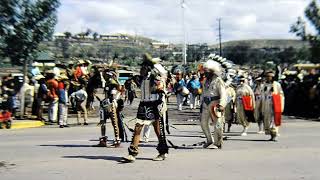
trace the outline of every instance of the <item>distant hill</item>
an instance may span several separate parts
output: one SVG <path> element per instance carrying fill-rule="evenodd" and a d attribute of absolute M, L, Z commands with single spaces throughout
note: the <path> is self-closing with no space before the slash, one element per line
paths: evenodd
<path fill-rule="evenodd" d="M 97 62 L 103 62 L 117 57 L 119 63 L 125 64 L 131 66 L 137 64 L 136 59 L 146 52 L 150 53 L 155 57 L 161 57 L 171 63 L 182 61 L 182 56 L 173 56 L 174 52 L 181 52 L 181 44 L 171 44 L 167 49 L 163 49 L 152 46 L 151 42 L 160 42 L 160 41 L 139 35 L 119 34 L 128 38 L 122 39 L 95 40 L 93 39 L 59 39 L 55 41 L 45 42 L 41 45 L 41 51 L 51 51 L 61 61 L 67 60 L 62 58 L 64 51 L 70 57 L 79 57 L 92 58 Z M 240 56 L 245 51 L 250 51 L 251 56 L 255 52 L 260 58 L 266 53 L 258 50 L 259 49 L 268 51 L 268 57 L 271 54 L 278 54 L 280 49 L 281 51 L 292 46 L 295 49 L 300 49 L 304 47 L 309 47 L 308 43 L 299 40 L 283 39 L 256 39 L 254 40 L 243 40 L 224 42 L 222 45 L 224 49 L 224 55 L 235 62 L 243 63 L 248 62 L 256 62 L 255 57 L 245 57 L 241 60 Z M 203 48 L 201 45 L 195 47 L 189 51 L 189 57 L 200 58 L 205 54 L 201 53 L 209 54 L 217 51 L 219 45 L 208 45 L 204 44 Z M 247 47 L 238 50 L 237 46 L 245 46 Z M 65 40 L 70 45 L 63 46 Z M 229 51 L 226 50 L 229 46 Z M 66 50 L 62 51 L 64 47 Z"/>
<path fill-rule="evenodd" d="M 137 41 L 141 42 L 145 44 L 150 44 L 152 42 L 159 42 L 159 41 L 146 37 L 138 35 L 135 36 L 135 35 L 124 34 L 127 36 L 128 36 L 129 40 L 133 41 Z"/>
<path fill-rule="evenodd" d="M 222 47 L 244 46 L 248 46 L 254 49 L 265 48 L 278 48 L 283 49 L 291 47 L 298 49 L 303 47 L 307 47 L 309 46 L 308 42 L 300 41 L 302 40 L 284 39 L 256 39 L 252 40 L 244 40 L 230 41 L 222 43 Z M 212 48 L 219 48 L 219 44 L 214 45 L 210 46 Z"/>

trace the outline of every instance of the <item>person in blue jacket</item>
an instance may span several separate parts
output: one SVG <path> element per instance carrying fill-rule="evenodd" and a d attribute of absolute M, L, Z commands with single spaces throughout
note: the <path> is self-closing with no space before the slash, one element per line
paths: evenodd
<path fill-rule="evenodd" d="M 178 110 L 181 111 L 182 111 L 182 108 L 184 97 L 186 94 L 182 94 L 184 93 L 184 88 L 186 88 L 186 84 L 183 78 L 183 74 L 181 70 L 177 70 L 176 73 L 176 82 L 174 86 L 174 90 L 177 97 L 175 98 L 177 98 L 177 102 Z"/>
<path fill-rule="evenodd" d="M 197 98 L 200 92 L 201 92 L 200 88 L 201 90 L 201 84 L 198 77 L 196 73 L 193 73 L 191 79 L 188 84 L 187 87 L 190 92 L 190 108 L 192 109 L 196 109 L 196 104 Z"/>

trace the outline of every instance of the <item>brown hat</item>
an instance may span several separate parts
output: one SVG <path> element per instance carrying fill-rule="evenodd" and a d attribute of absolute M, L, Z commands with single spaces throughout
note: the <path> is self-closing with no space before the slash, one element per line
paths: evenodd
<path fill-rule="evenodd" d="M 269 75 L 270 76 L 274 77 L 275 75 L 274 71 L 270 70 L 268 71 L 266 71 L 265 76 Z"/>

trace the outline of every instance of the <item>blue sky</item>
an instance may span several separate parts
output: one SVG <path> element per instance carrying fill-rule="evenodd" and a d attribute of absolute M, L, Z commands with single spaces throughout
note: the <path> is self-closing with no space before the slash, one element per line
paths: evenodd
<path fill-rule="evenodd" d="M 246 39 L 259 39 L 266 38 L 270 39 L 279 38 L 287 38 L 291 39 L 296 38 L 293 34 L 289 33 L 290 25 L 295 22 L 298 16 L 303 16 L 303 11 L 311 0 L 186 0 L 185 19 L 187 38 L 187 43 L 206 43 L 213 44 L 217 43 L 218 27 L 217 18 L 222 18 L 222 31 L 223 41 Z M 183 41 L 182 18 L 181 0 L 61 0 L 61 5 L 58 11 L 58 23 L 56 27 L 56 32 L 62 32 L 69 31 L 73 33 L 84 31 L 88 28 L 101 34 L 124 33 L 142 35 L 166 42 L 179 43 Z"/>

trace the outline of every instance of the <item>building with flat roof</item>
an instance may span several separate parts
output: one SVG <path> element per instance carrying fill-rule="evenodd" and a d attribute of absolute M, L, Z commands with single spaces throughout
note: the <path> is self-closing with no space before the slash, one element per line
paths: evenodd
<path fill-rule="evenodd" d="M 115 35 L 107 34 L 100 34 L 100 39 L 103 40 L 107 41 L 110 40 L 127 40 L 130 38 L 126 35 L 120 34 L 113 34 Z"/>
<path fill-rule="evenodd" d="M 56 39 L 63 39 L 67 36 L 63 33 L 56 33 L 52 36 Z"/>
<path fill-rule="evenodd" d="M 156 49 L 169 49 L 170 45 L 169 43 L 157 42 L 151 42 L 152 47 Z"/>

